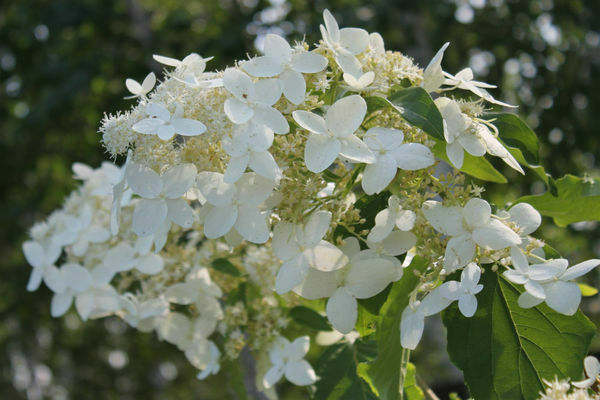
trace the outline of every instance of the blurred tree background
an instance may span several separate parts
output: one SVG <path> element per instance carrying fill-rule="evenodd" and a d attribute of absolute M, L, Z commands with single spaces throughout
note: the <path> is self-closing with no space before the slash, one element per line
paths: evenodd
<path fill-rule="evenodd" d="M 355 26 L 382 33 L 388 50 L 400 50 L 424 67 L 445 41 L 452 42 L 442 63 L 445 70 L 453 73 L 469 65 L 481 81 L 499 84 L 494 96 L 520 106 L 517 112 L 527 120 L 541 138 L 543 163 L 555 178 L 568 173 L 598 177 L 600 109 L 600 2 L 593 0 L 440 0 L 404 1 L 378 0 L 367 2 L 351 0 L 7 0 L 0 9 L 0 161 L 1 169 L 0 250 L 2 255 L 0 289 L 0 399 L 88 399 L 212 399 L 237 398 L 224 385 L 226 375 L 202 382 L 195 380 L 195 372 L 180 352 L 151 335 L 134 332 L 116 318 L 81 323 L 74 312 L 61 319 L 51 319 L 49 310 L 50 292 L 44 288 L 32 294 L 24 291 L 30 271 L 19 248 L 33 222 L 45 218 L 77 184 L 72 180 L 71 164 L 78 160 L 97 167 L 105 157 L 97 131 L 102 115 L 131 107 L 131 102 L 123 101 L 125 77 L 141 80 L 151 69 L 159 74 L 161 67 L 152 60 L 152 53 L 181 58 L 191 52 L 215 57 L 208 67 L 219 70 L 259 48 L 265 33 L 275 32 L 295 41 L 304 37 L 310 43 L 318 40 L 322 9 L 330 8 L 342 26 Z M 541 234 L 574 262 L 600 255 L 600 230 L 596 222 L 583 222 L 562 230 L 545 223 Z M 503 169 L 516 184 L 489 186 L 487 196 L 501 204 L 526 194 L 543 192 L 545 186 L 531 174 L 523 178 Z M 446 364 L 442 341 L 439 354 L 417 354 L 418 362 L 438 368 L 425 379 L 442 392 L 461 384 L 460 375 L 438 366 Z M 583 306 L 599 322 L 600 301 L 592 299 Z M 441 327 L 431 322 L 429 341 L 439 342 Z M 599 278 L 590 283 L 599 286 Z"/>

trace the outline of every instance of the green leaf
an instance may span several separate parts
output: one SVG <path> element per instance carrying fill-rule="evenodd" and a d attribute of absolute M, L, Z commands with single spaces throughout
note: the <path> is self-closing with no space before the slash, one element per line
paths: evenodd
<path fill-rule="evenodd" d="M 242 274 L 230 261 L 225 258 L 218 258 L 213 260 L 211 266 L 216 270 L 223 273 L 237 277 L 240 277 Z"/>
<path fill-rule="evenodd" d="M 358 310 L 357 321 L 355 325 L 355 328 L 361 337 L 367 336 L 375 332 L 375 328 L 378 317 L 377 315 L 373 314 L 365 307 L 359 303 L 358 306 Z"/>
<path fill-rule="evenodd" d="M 552 217 L 557 225 L 563 227 L 571 223 L 583 221 L 596 221 L 600 220 L 600 180 L 596 179 L 581 178 L 571 175 L 568 175 L 556 180 L 557 195 L 555 196 L 548 192 L 541 195 L 524 196 L 517 200 L 519 202 L 525 202 L 530 204 L 539 211 L 542 215 Z"/>
<path fill-rule="evenodd" d="M 536 135 L 526 123 L 515 114 L 505 113 L 486 113 L 483 118 L 488 120 L 493 119 L 492 124 L 496 126 L 501 140 L 509 147 L 516 148 L 520 150 L 527 164 L 534 166 L 539 165 L 539 143 Z"/>
<path fill-rule="evenodd" d="M 419 278 L 414 271 L 421 273 L 427 268 L 428 264 L 423 258 L 416 256 L 410 265 L 405 269 L 402 279 L 394 283 L 392 287 L 386 302 L 381 309 L 375 335 L 377 340 L 378 356 L 373 363 L 359 363 L 358 374 L 368 382 L 374 392 L 383 400 L 396 400 L 399 395 L 399 381 L 402 349 L 400 343 L 400 325 L 401 313 L 408 304 L 409 295 L 419 283 Z"/>
<path fill-rule="evenodd" d="M 587 297 L 593 296 L 597 294 L 598 293 L 598 289 L 583 283 L 578 283 L 578 285 L 581 291 L 582 295 L 582 296 Z"/>
<path fill-rule="evenodd" d="M 491 182 L 500 183 L 507 183 L 507 180 L 488 160 L 483 157 L 475 157 L 465 151 L 463 165 L 460 169 L 461 171 L 478 179 Z M 445 151 L 446 141 L 435 141 L 437 142 L 432 150 L 435 156 L 443 160 L 451 165 Z"/>
<path fill-rule="evenodd" d="M 477 296 L 479 304 L 476 314 L 470 318 L 463 317 L 455 303 L 443 313 L 443 321 L 447 328 L 448 352 L 454 364 L 463 370 L 466 383 L 473 397 L 477 399 L 502 399 L 521 400 L 536 399 L 543 386 L 542 379 L 552 380 L 555 376 L 561 379 L 569 378 L 578 379 L 582 376 L 583 361 L 595 332 L 595 326 L 579 311 L 573 316 L 565 316 L 552 310 L 544 304 L 530 309 L 521 309 L 517 302 L 520 291 L 493 271 L 487 271 L 480 282 L 485 287 Z"/>
<path fill-rule="evenodd" d="M 442 116 L 430 95 L 422 87 L 410 87 L 405 89 L 397 90 L 390 95 L 389 100 L 406 120 L 413 125 L 421 129 L 432 137 L 442 140 L 444 140 L 443 120 Z"/>
<path fill-rule="evenodd" d="M 417 385 L 416 380 L 416 368 L 413 364 L 409 362 L 407 366 L 407 372 L 404 384 L 405 400 L 424 400 L 425 398 L 424 394 L 421 388 Z"/>
<path fill-rule="evenodd" d="M 316 390 L 313 396 L 313 400 L 361 399 L 362 400 L 375 400 L 376 398 L 365 383 L 359 378 L 356 372 L 355 349 L 348 343 L 339 343 L 330 346 L 323 352 L 315 364 L 315 371 L 319 379 L 315 385 Z"/>
<path fill-rule="evenodd" d="M 332 327 L 326 317 L 323 316 L 316 311 L 308 307 L 302 306 L 296 306 L 290 310 L 289 314 L 292 319 L 297 323 L 304 326 L 320 331 L 331 331 Z"/>

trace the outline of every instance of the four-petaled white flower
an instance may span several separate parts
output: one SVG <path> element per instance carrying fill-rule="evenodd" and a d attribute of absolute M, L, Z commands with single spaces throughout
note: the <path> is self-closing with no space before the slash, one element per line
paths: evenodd
<path fill-rule="evenodd" d="M 481 272 L 480 268 L 474 263 L 469 263 L 463 270 L 461 274 L 461 278 L 460 282 L 456 281 L 450 281 L 443 284 L 441 286 L 447 285 L 447 293 L 442 293 L 451 300 L 457 300 L 460 312 L 466 317 L 472 317 L 475 313 L 477 309 L 477 300 L 475 296 L 477 294 L 483 289 L 483 285 L 479 283 Z"/>
<path fill-rule="evenodd" d="M 299 226 L 283 221 L 274 228 L 272 245 L 275 255 L 284 262 L 279 271 L 275 283 L 275 289 L 279 295 L 286 293 L 300 284 L 311 267 L 321 271 L 331 271 L 341 268 L 348 262 L 348 258 L 339 249 L 329 242 L 322 240 L 330 226 L 331 218 L 331 213 L 327 211 L 318 211 L 311 215 L 304 226 Z"/>
<path fill-rule="evenodd" d="M 533 307 L 545 301 L 548 306 L 558 312 L 565 315 L 572 315 L 576 313 L 581 300 L 581 290 L 577 283 L 570 281 L 582 276 L 590 271 L 600 265 L 600 259 L 591 259 L 580 263 L 568 268 L 568 260 L 564 259 L 553 259 L 545 262 L 542 265 L 553 271 L 552 277 L 540 282 L 545 296 L 540 297 L 530 293 L 529 289 L 520 296 L 519 301 L 519 305 L 524 308 L 528 308 Z M 538 268 L 538 266 L 534 265 L 530 268 Z"/>
<path fill-rule="evenodd" d="M 302 73 L 314 73 L 322 71 L 327 66 L 327 59 L 319 54 L 302 50 L 292 49 L 286 40 L 279 35 L 271 34 L 267 34 L 264 43 L 264 56 L 254 58 L 241 64 L 242 68 L 251 75 L 257 77 L 272 77 L 279 76 L 284 96 L 292 103 L 298 105 L 304 100 L 306 89 L 306 84 Z"/>
<path fill-rule="evenodd" d="M 290 343 L 286 338 L 279 336 L 275 340 L 269 353 L 269 357 L 272 365 L 265 375 L 262 382 L 265 388 L 270 388 L 284 376 L 290 382 L 298 386 L 305 386 L 310 385 L 316 382 L 317 377 L 313 369 L 308 362 L 303 359 L 310 347 L 310 340 L 309 336 L 305 336 L 299 337 Z"/>
<path fill-rule="evenodd" d="M 514 106 L 497 100 L 485 89 L 490 88 L 496 88 L 496 86 L 484 82 L 472 80 L 474 77 L 472 69 L 467 67 L 459 72 L 455 75 L 445 72 L 443 72 L 445 77 L 444 85 L 448 85 L 452 87 L 470 91 L 488 102 L 506 107 L 516 108 Z"/>
<path fill-rule="evenodd" d="M 45 247 L 34 241 L 27 241 L 22 244 L 22 249 L 27 262 L 33 267 L 27 286 L 27 291 L 34 291 L 38 289 L 43 279 L 48 287 L 55 292 L 58 273 L 58 269 L 54 264 L 58 259 L 62 251 L 62 247 L 50 244 Z M 60 281 L 60 276 L 58 279 Z"/>
<path fill-rule="evenodd" d="M 205 213 L 204 224 L 204 235 L 211 239 L 217 238 L 225 235 L 233 228 L 247 240 L 254 243 L 265 243 L 269 238 L 270 231 L 267 222 L 267 213 L 259 209 L 260 205 L 270 196 L 274 187 L 274 182 L 253 173 L 245 173 L 234 185 L 224 182 L 224 175 L 216 172 L 201 172 L 198 176 L 197 181 L 198 187 L 207 202 L 203 209 Z"/>
<path fill-rule="evenodd" d="M 135 80 L 130 78 L 126 79 L 125 83 L 127 88 L 132 94 L 132 96 L 125 97 L 125 99 L 140 98 L 145 98 L 148 93 L 154 88 L 156 81 L 156 77 L 154 73 L 150 72 L 144 79 L 141 84 Z"/>
<path fill-rule="evenodd" d="M 393 195 L 388 198 L 388 207 L 377 214 L 375 218 L 375 225 L 368 234 L 367 240 L 371 242 L 381 242 L 390 235 L 394 227 L 396 227 L 402 231 L 410 231 L 414 226 L 416 219 L 416 214 L 410 210 L 404 210 L 400 204 L 400 200 L 397 196 Z"/>
<path fill-rule="evenodd" d="M 422 208 L 425 216 L 429 222 L 438 232 L 451 237 L 446 246 L 444 261 L 444 267 L 448 274 L 472 261 L 475 256 L 476 245 L 488 250 L 498 250 L 521 244 L 520 236 L 491 215 L 491 207 L 487 201 L 477 198 L 472 198 L 463 208 L 457 207 L 444 207 L 440 202 L 429 200 L 424 203 Z"/>
<path fill-rule="evenodd" d="M 543 287 L 540 283 L 547 281 L 557 274 L 558 268 L 556 261 L 551 259 L 548 263 L 535 264 L 530 266 L 526 256 L 519 248 L 513 247 L 510 252 L 512 265 L 515 269 L 509 269 L 502 274 L 509 280 L 514 283 L 524 285 L 526 291 L 519 298 L 519 304 L 523 307 L 527 305 L 526 303 L 532 296 L 542 301 L 545 299 L 546 295 Z"/>
<path fill-rule="evenodd" d="M 332 164 L 339 154 L 352 162 L 363 163 L 372 163 L 376 161 L 376 157 L 362 140 L 354 135 L 362 123 L 367 111 L 366 101 L 360 96 L 352 94 L 337 101 L 328 109 L 324 118 L 311 112 L 299 110 L 293 112 L 293 118 L 301 127 L 311 132 L 306 144 L 304 155 L 305 162 L 308 170 L 317 173 L 323 171 Z"/>
<path fill-rule="evenodd" d="M 405 170 L 418 170 L 432 165 L 435 160 L 433 154 L 430 149 L 423 145 L 418 143 L 403 143 L 404 135 L 402 131 L 394 129 L 376 127 L 368 130 L 363 138 L 364 142 L 376 157 L 376 161 L 367 165 L 363 173 L 362 186 L 365 193 L 370 194 L 378 193 L 385 189 L 393 179 L 398 168 Z"/>
<path fill-rule="evenodd" d="M 146 108 L 146 112 L 150 117 L 141 120 L 132 126 L 132 129 L 138 133 L 151 135 L 156 134 L 162 140 L 169 140 L 176 134 L 184 136 L 196 136 L 206 132 L 206 127 L 202 122 L 195 120 L 183 117 L 184 111 L 182 105 L 176 102 L 175 105 L 175 111 L 172 116 L 166 107 L 157 103 L 149 103 Z"/>
<path fill-rule="evenodd" d="M 139 236 L 148 236 L 158 231 L 162 224 L 170 226 L 171 221 L 184 228 L 190 228 L 194 220 L 193 210 L 182 196 L 191 188 L 195 181 L 197 173 L 196 167 L 192 164 L 184 164 L 171 167 L 160 176 L 155 171 L 142 165 L 133 163 L 127 167 L 127 182 L 134 193 L 142 197 L 137 202 L 133 214 L 132 229 Z"/>
<path fill-rule="evenodd" d="M 224 181 L 227 183 L 234 183 L 241 177 L 248 167 L 258 174 L 272 181 L 278 182 L 282 175 L 281 171 L 272 155 L 268 150 L 272 145 L 274 137 L 273 131 L 265 125 L 259 125 L 251 121 L 243 125 L 239 125 L 235 127 L 231 137 L 227 136 L 221 142 L 223 148 L 227 154 L 231 157 L 224 175 Z"/>
<path fill-rule="evenodd" d="M 437 91 L 441 87 L 445 80 L 445 78 L 441 66 L 441 62 L 445 51 L 450 43 L 446 42 L 438 51 L 428 64 L 424 71 L 423 78 L 422 86 L 426 91 L 431 93 Z"/>
<path fill-rule="evenodd" d="M 573 386 L 584 389 L 591 388 L 598 380 L 600 373 L 600 363 L 596 357 L 591 356 L 587 356 L 584 360 L 584 367 L 585 375 L 587 379 L 580 381 L 572 382 Z"/>
<path fill-rule="evenodd" d="M 327 47 L 334 53 L 334 57 L 337 63 L 344 72 L 356 77 L 362 76 L 362 68 L 360 63 L 355 56 L 366 50 L 370 42 L 369 33 L 363 29 L 355 28 L 346 28 L 340 29 L 337 22 L 329 10 L 325 9 L 323 13 L 325 26 L 320 25 L 320 28 L 323 40 Z"/>
<path fill-rule="evenodd" d="M 78 218 L 79 226 L 78 238 L 76 240 L 72 245 L 71 249 L 73 254 L 80 257 L 84 255 L 88 249 L 89 243 L 100 243 L 104 242 L 110 238 L 110 232 L 100 224 L 93 222 L 93 212 L 91 206 L 86 204 L 83 208 L 80 217 Z"/>
<path fill-rule="evenodd" d="M 281 98 L 282 89 L 278 79 L 265 79 L 254 82 L 248 75 L 237 69 L 233 68 L 229 68 L 224 71 L 223 82 L 225 87 L 234 97 L 228 98 L 224 104 L 224 111 L 228 118 L 235 124 L 243 124 L 251 120 L 256 123 L 265 125 L 278 134 L 285 134 L 289 132 L 289 124 L 281 112 L 272 106 Z"/>
<path fill-rule="evenodd" d="M 51 315 L 54 317 L 58 317 L 64 314 L 70 307 L 74 300 L 75 296 L 88 290 L 92 282 L 92 277 L 88 270 L 76 263 L 69 263 L 61 266 L 60 271 L 62 282 L 55 292 L 51 302 Z"/>

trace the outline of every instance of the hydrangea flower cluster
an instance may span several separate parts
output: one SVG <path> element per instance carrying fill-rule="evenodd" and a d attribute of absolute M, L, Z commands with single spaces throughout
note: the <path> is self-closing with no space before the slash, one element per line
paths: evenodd
<path fill-rule="evenodd" d="M 522 167 L 501 142 L 493 124 L 481 114 L 486 103 L 505 106 L 485 90 L 494 86 L 473 80 L 470 68 L 451 76 L 441 68 L 445 44 L 423 71 L 400 52 L 386 51 L 381 35 L 356 28 L 341 28 L 326 9 L 321 40 L 312 51 L 304 41 L 293 45 L 273 33 L 266 36 L 264 55 L 246 60 L 222 71 L 206 71 L 208 59 L 192 53 L 180 61 L 159 55 L 154 59 L 167 67 L 161 82 L 151 73 L 140 83 L 128 79 L 125 84 L 137 102 L 130 110 L 105 118 L 101 128 L 105 148 L 113 157 L 128 156 L 121 168 L 106 162 L 97 170 L 78 163 L 72 168 L 83 185 L 66 200 L 64 207 L 31 229 L 31 239 L 23 244 L 24 255 L 33 268 L 27 290 L 37 290 L 42 281 L 54 294 L 50 313 L 58 318 L 73 305 L 83 320 L 116 315 L 143 332 L 152 332 L 181 350 L 203 378 L 218 372 L 222 360 L 236 358 L 245 345 L 266 363 L 257 385 L 266 390 L 283 377 L 297 385 L 311 385 L 319 378 L 304 357 L 310 346 L 309 336 L 285 339 L 289 308 L 301 304 L 319 305 L 334 329 L 348 335 L 356 328 L 359 300 L 373 298 L 402 277 L 416 255 L 428 263 L 401 316 L 401 346 L 413 350 L 420 341 L 426 317 L 440 312 L 456 301 L 465 318 L 477 312 L 480 274 L 501 270 L 506 279 L 524 289 L 518 304 L 527 309 L 543 302 L 561 314 L 572 315 L 578 307 L 582 293 L 574 280 L 599 265 L 600 260 L 590 260 L 568 268 L 568 260 L 546 258 L 543 242 L 530 236 L 541 223 L 540 213 L 524 202 L 502 211 L 478 196 L 482 191 L 434 155 L 435 140 L 386 99 L 399 88 L 418 87 L 437 97 L 435 103 L 443 118 L 443 149 L 453 168 L 462 168 L 466 153 L 474 157 L 493 155 L 523 174 Z M 476 100 L 458 100 L 450 95 L 455 90 L 469 91 Z"/>

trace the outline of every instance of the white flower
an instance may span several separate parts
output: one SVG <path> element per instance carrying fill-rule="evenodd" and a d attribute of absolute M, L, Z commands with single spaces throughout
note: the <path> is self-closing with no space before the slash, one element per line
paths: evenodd
<path fill-rule="evenodd" d="M 218 373 L 220 369 L 220 365 L 219 361 L 221 356 L 221 354 L 217 346 L 211 341 L 209 341 L 210 359 L 208 363 L 204 369 L 197 375 L 197 379 L 201 380 L 205 379 L 210 375 L 214 375 Z"/>
<path fill-rule="evenodd" d="M 474 77 L 472 69 L 467 67 L 454 75 L 444 72 L 445 79 L 444 84 L 460 89 L 468 90 L 487 101 L 491 103 L 507 107 L 517 107 L 512 105 L 496 100 L 487 92 L 486 88 L 496 88 L 496 86 L 482 82 L 473 80 Z"/>
<path fill-rule="evenodd" d="M 180 81 L 191 87 L 198 88 L 204 88 L 219 87 L 223 86 L 222 79 L 211 79 L 217 74 L 211 73 L 205 73 L 206 63 L 214 58 L 213 57 L 203 58 L 198 53 L 191 53 L 182 60 L 178 60 L 173 58 L 157 55 L 153 55 L 153 58 L 158 62 L 164 65 L 175 67 L 177 68 L 174 78 L 175 79 Z"/>
<path fill-rule="evenodd" d="M 395 226 L 402 231 L 410 231 L 414 226 L 416 219 L 416 214 L 410 210 L 404 210 L 400 204 L 400 200 L 397 196 L 393 195 L 388 198 L 388 207 L 377 214 L 375 218 L 375 225 L 368 234 L 367 240 L 371 242 L 380 242 L 389 236 Z"/>
<path fill-rule="evenodd" d="M 133 95 L 131 96 L 125 97 L 125 99 L 140 98 L 145 98 L 148 93 L 154 88 L 156 81 L 156 77 L 154 73 L 150 72 L 145 78 L 141 84 L 133 79 L 126 79 L 125 83 L 127 88 Z"/>
<path fill-rule="evenodd" d="M 183 108 L 180 103 L 175 102 L 175 111 L 172 116 L 165 106 L 157 103 L 151 103 L 147 105 L 146 112 L 150 117 L 141 120 L 132 126 L 132 129 L 138 133 L 151 135 L 156 134 L 160 139 L 165 140 L 171 139 L 176 133 L 185 136 L 196 136 L 206 132 L 206 127 L 202 122 L 195 120 L 183 117 L 184 113 Z"/>
<path fill-rule="evenodd" d="M 193 186 L 197 173 L 196 167 L 192 164 L 184 164 L 171 167 L 160 176 L 154 171 L 144 166 L 137 164 L 131 164 L 127 169 L 127 181 L 133 192 L 142 197 L 136 204 L 133 215 L 132 226 L 133 231 L 139 236 L 148 236 L 158 231 L 163 223 L 169 224 L 172 222 L 184 228 L 190 228 L 194 220 L 193 210 L 182 196 Z"/>
<path fill-rule="evenodd" d="M 522 294 L 519 299 L 519 305 L 524 308 L 534 307 L 544 301 L 549 307 L 562 314 L 569 315 L 575 314 L 579 306 L 581 299 L 581 291 L 577 283 L 571 281 L 585 274 L 600 265 L 600 259 L 593 259 L 585 261 L 568 268 L 568 260 L 564 259 L 554 259 L 541 264 L 553 270 L 553 275 L 548 279 L 541 283 L 545 298 L 536 297 L 527 291 Z"/>
<path fill-rule="evenodd" d="M 86 203 L 82 209 L 81 215 L 78 220 L 79 224 L 79 230 L 78 237 L 71 247 L 72 253 L 76 256 L 81 257 L 86 253 L 89 243 L 100 243 L 104 242 L 110 238 L 110 233 L 108 229 L 104 228 L 104 226 L 92 222 L 93 220 L 92 207 Z"/>
<path fill-rule="evenodd" d="M 284 294 L 301 283 L 310 267 L 323 271 L 331 271 L 341 268 L 348 262 L 348 258 L 339 249 L 329 242 L 322 240 L 328 229 L 331 221 L 331 213 L 327 211 L 318 211 L 312 214 L 304 226 L 296 226 L 288 222 L 281 221 L 274 229 L 272 245 L 275 255 L 284 262 L 278 273 L 275 284 L 275 288 L 278 294 Z"/>
<path fill-rule="evenodd" d="M 442 286 L 447 285 L 447 293 L 441 292 L 449 299 L 458 301 L 458 306 L 461 313 L 466 317 L 471 317 L 475 314 L 477 307 L 477 300 L 475 296 L 477 294 L 483 289 L 483 285 L 479 284 L 479 280 L 481 275 L 481 269 L 474 263 L 469 263 L 463 270 L 461 274 L 461 282 L 451 281 L 442 284 Z"/>
<path fill-rule="evenodd" d="M 90 318 L 95 318 L 107 315 L 117 311 L 121 306 L 121 298 L 113 286 L 99 280 L 94 275 L 94 269 L 91 271 L 92 281 L 89 288 L 83 292 L 79 293 L 75 296 L 75 307 L 82 320 L 85 321 Z"/>
<path fill-rule="evenodd" d="M 313 384 L 317 379 L 315 372 L 308 362 L 303 359 L 310 347 L 310 338 L 306 336 L 299 337 L 290 343 L 286 338 L 279 336 L 275 340 L 269 354 L 272 365 L 263 378 L 263 386 L 268 389 L 281 379 L 284 375 L 288 381 L 298 386 L 304 386 Z"/>
<path fill-rule="evenodd" d="M 370 40 L 368 32 L 362 29 L 356 28 L 347 28 L 339 29 L 337 22 L 329 10 L 325 9 L 323 14 L 325 26 L 321 25 L 320 28 L 323 40 L 328 48 L 334 53 L 335 60 L 343 71 L 356 77 L 362 75 L 362 68 L 359 62 L 355 56 L 366 50 L 369 45 Z"/>
<path fill-rule="evenodd" d="M 403 143 L 404 136 L 402 131 L 394 129 L 384 128 L 369 128 L 364 137 L 364 142 L 376 157 L 376 161 L 367 165 L 363 173 L 362 184 L 363 190 L 368 194 L 378 193 L 385 189 L 393 179 L 398 168 L 406 170 L 416 170 L 428 167 L 433 164 L 435 160 L 432 152 L 426 146 L 416 143 Z"/>
<path fill-rule="evenodd" d="M 333 163 L 339 154 L 352 162 L 372 163 L 376 160 L 375 156 L 363 141 L 354 135 L 361 125 L 367 110 L 366 101 L 360 95 L 351 95 L 336 101 L 328 110 L 324 118 L 311 112 L 299 110 L 293 112 L 294 120 L 303 128 L 311 132 L 306 144 L 304 155 L 306 165 L 309 170 L 316 173 L 323 171 Z"/>
<path fill-rule="evenodd" d="M 55 292 L 57 279 L 56 278 L 59 273 L 58 270 L 54 264 L 58 259 L 62 251 L 62 247 L 50 244 L 44 248 L 42 245 L 34 241 L 27 241 L 22 244 L 22 250 L 27 261 L 33 268 L 27 286 L 27 291 L 34 291 L 38 289 L 43 279 L 48 287 Z M 58 281 L 61 281 L 59 276 Z"/>
<path fill-rule="evenodd" d="M 221 237 L 234 228 L 247 240 L 254 243 L 265 243 L 269 238 L 270 231 L 267 222 L 267 213 L 258 208 L 271 194 L 274 186 L 273 182 L 253 173 L 246 173 L 234 184 L 225 183 L 223 174 L 212 172 L 201 172 L 198 176 L 197 181 L 198 187 L 208 204 L 204 206 L 206 210 L 204 222 L 204 234 L 210 239 Z"/>
<path fill-rule="evenodd" d="M 373 83 L 375 76 L 374 71 L 369 71 L 361 75 L 355 76 L 350 73 L 344 73 L 343 76 L 344 81 L 352 91 L 363 91 L 367 89 L 369 85 Z"/>
<path fill-rule="evenodd" d="M 543 301 L 546 296 L 544 289 L 541 283 L 555 276 L 558 272 L 557 263 L 553 260 L 547 263 L 529 265 L 527 258 L 520 249 L 513 247 L 511 250 L 511 261 L 514 268 L 504 271 L 503 275 L 510 281 L 514 283 L 524 285 L 526 292 L 519 297 L 519 304 L 522 307 L 526 306 L 525 302 L 532 296 Z"/>
<path fill-rule="evenodd" d="M 88 290 L 92 282 L 92 278 L 88 270 L 84 268 L 80 265 L 75 263 L 69 263 L 61 266 L 60 271 L 63 283 L 61 289 L 54 294 L 51 303 L 51 315 L 54 317 L 62 316 L 69 308 L 73 302 L 75 296 Z"/>
<path fill-rule="evenodd" d="M 372 32 L 374 33 L 369 34 L 369 51 L 375 55 L 377 56 L 381 56 L 385 55 L 385 46 L 384 41 L 382 37 L 379 33 L 376 32 Z"/>
<path fill-rule="evenodd" d="M 444 135 L 447 143 L 446 148 L 446 153 L 451 163 L 457 168 L 461 168 L 463 163 L 464 157 L 463 149 L 473 156 L 480 157 L 487 152 L 492 155 L 499 157 L 514 169 L 524 174 L 523 170 L 516 160 L 490 131 L 488 127 L 482 123 L 478 122 L 461 112 L 459 105 L 456 101 L 445 97 L 440 97 L 434 101 L 439 109 L 443 117 L 444 127 Z"/>
<path fill-rule="evenodd" d="M 291 48 L 287 41 L 280 36 L 273 34 L 267 34 L 264 43 L 264 48 L 265 56 L 254 58 L 241 64 L 242 68 L 251 75 L 258 77 L 270 77 L 279 76 L 279 80 L 281 84 L 284 96 L 291 102 L 297 105 L 303 102 L 306 90 L 306 84 L 302 73 L 314 73 L 322 71 L 327 66 L 327 59 L 319 54 Z"/>
<path fill-rule="evenodd" d="M 227 183 L 235 183 L 243 174 L 248 167 L 258 174 L 272 181 L 278 182 L 282 175 L 281 171 L 272 155 L 268 150 L 272 145 L 274 137 L 273 131 L 269 128 L 263 125 L 258 125 L 250 121 L 243 125 L 236 126 L 231 137 L 225 137 L 221 143 L 225 151 L 231 157 L 224 175 L 224 181 Z"/>
<path fill-rule="evenodd" d="M 206 62 L 212 59 L 214 57 L 202 58 L 198 53 L 191 53 L 182 60 L 177 60 L 177 59 L 160 55 L 153 55 L 154 60 L 164 65 L 170 66 L 178 68 L 187 68 L 193 66 L 200 69 L 204 71 L 205 66 Z M 195 66 L 198 65 L 198 67 Z"/>
<path fill-rule="evenodd" d="M 424 70 L 422 86 L 428 92 L 434 92 L 438 90 L 444 82 L 445 80 L 442 68 L 441 67 L 441 63 L 444 53 L 446 49 L 450 43 L 446 42 L 431 60 L 428 65 Z"/>
<path fill-rule="evenodd" d="M 278 134 L 285 134 L 289 132 L 289 125 L 287 121 L 280 111 L 272 107 L 280 98 L 282 91 L 281 85 L 277 79 L 266 79 L 260 80 L 254 83 L 250 77 L 244 73 L 234 68 L 229 68 L 225 70 L 223 78 L 224 86 L 234 97 L 226 99 L 224 106 L 224 111 L 228 118 L 235 124 L 244 124 L 252 119 L 255 123 L 265 125 Z"/>
<path fill-rule="evenodd" d="M 85 182 L 86 189 L 91 188 L 92 195 L 101 196 L 112 194 L 113 185 L 118 183 L 122 175 L 121 168 L 109 162 L 103 162 L 100 168 L 94 169 L 83 163 L 76 162 L 72 166 L 72 170 L 74 174 L 74 178 Z"/>
<path fill-rule="evenodd" d="M 117 314 L 122 318 L 131 326 L 143 332 L 149 332 L 155 329 L 154 322 L 156 317 L 165 317 L 169 312 L 169 303 L 161 296 L 145 300 L 140 302 L 135 296 L 130 293 L 126 293 L 121 299 L 124 306 L 122 312 Z"/>
<path fill-rule="evenodd" d="M 164 260 L 160 255 L 149 252 L 153 242 L 151 236 L 139 237 L 136 241 L 135 248 L 123 242 L 107 251 L 102 263 L 95 268 L 100 269 L 104 269 L 107 275 L 106 279 L 106 283 L 110 282 L 115 274 L 135 269 L 145 274 L 153 275 L 159 273 L 164 268 Z M 97 269 L 96 274 L 101 273 Z"/>
<path fill-rule="evenodd" d="M 538 229 L 541 224 L 541 215 L 534 207 L 527 203 L 518 203 L 510 208 L 508 211 L 508 219 L 516 225 L 516 232 L 520 234 L 523 237 L 529 235 Z"/>
<path fill-rule="evenodd" d="M 463 208 L 457 207 L 444 207 L 440 202 L 429 200 L 424 203 L 422 208 L 425 216 L 429 222 L 438 232 L 451 237 L 446 246 L 444 261 L 444 267 L 448 274 L 472 261 L 475 256 L 476 244 L 485 249 L 498 250 L 521 244 L 520 236 L 491 215 L 491 207 L 487 201 L 477 198 L 472 198 Z"/>
<path fill-rule="evenodd" d="M 584 389 L 591 388 L 597 381 L 599 377 L 600 373 L 600 363 L 597 358 L 591 356 L 587 356 L 584 360 L 584 367 L 586 379 L 582 381 L 572 382 L 573 386 Z"/>

